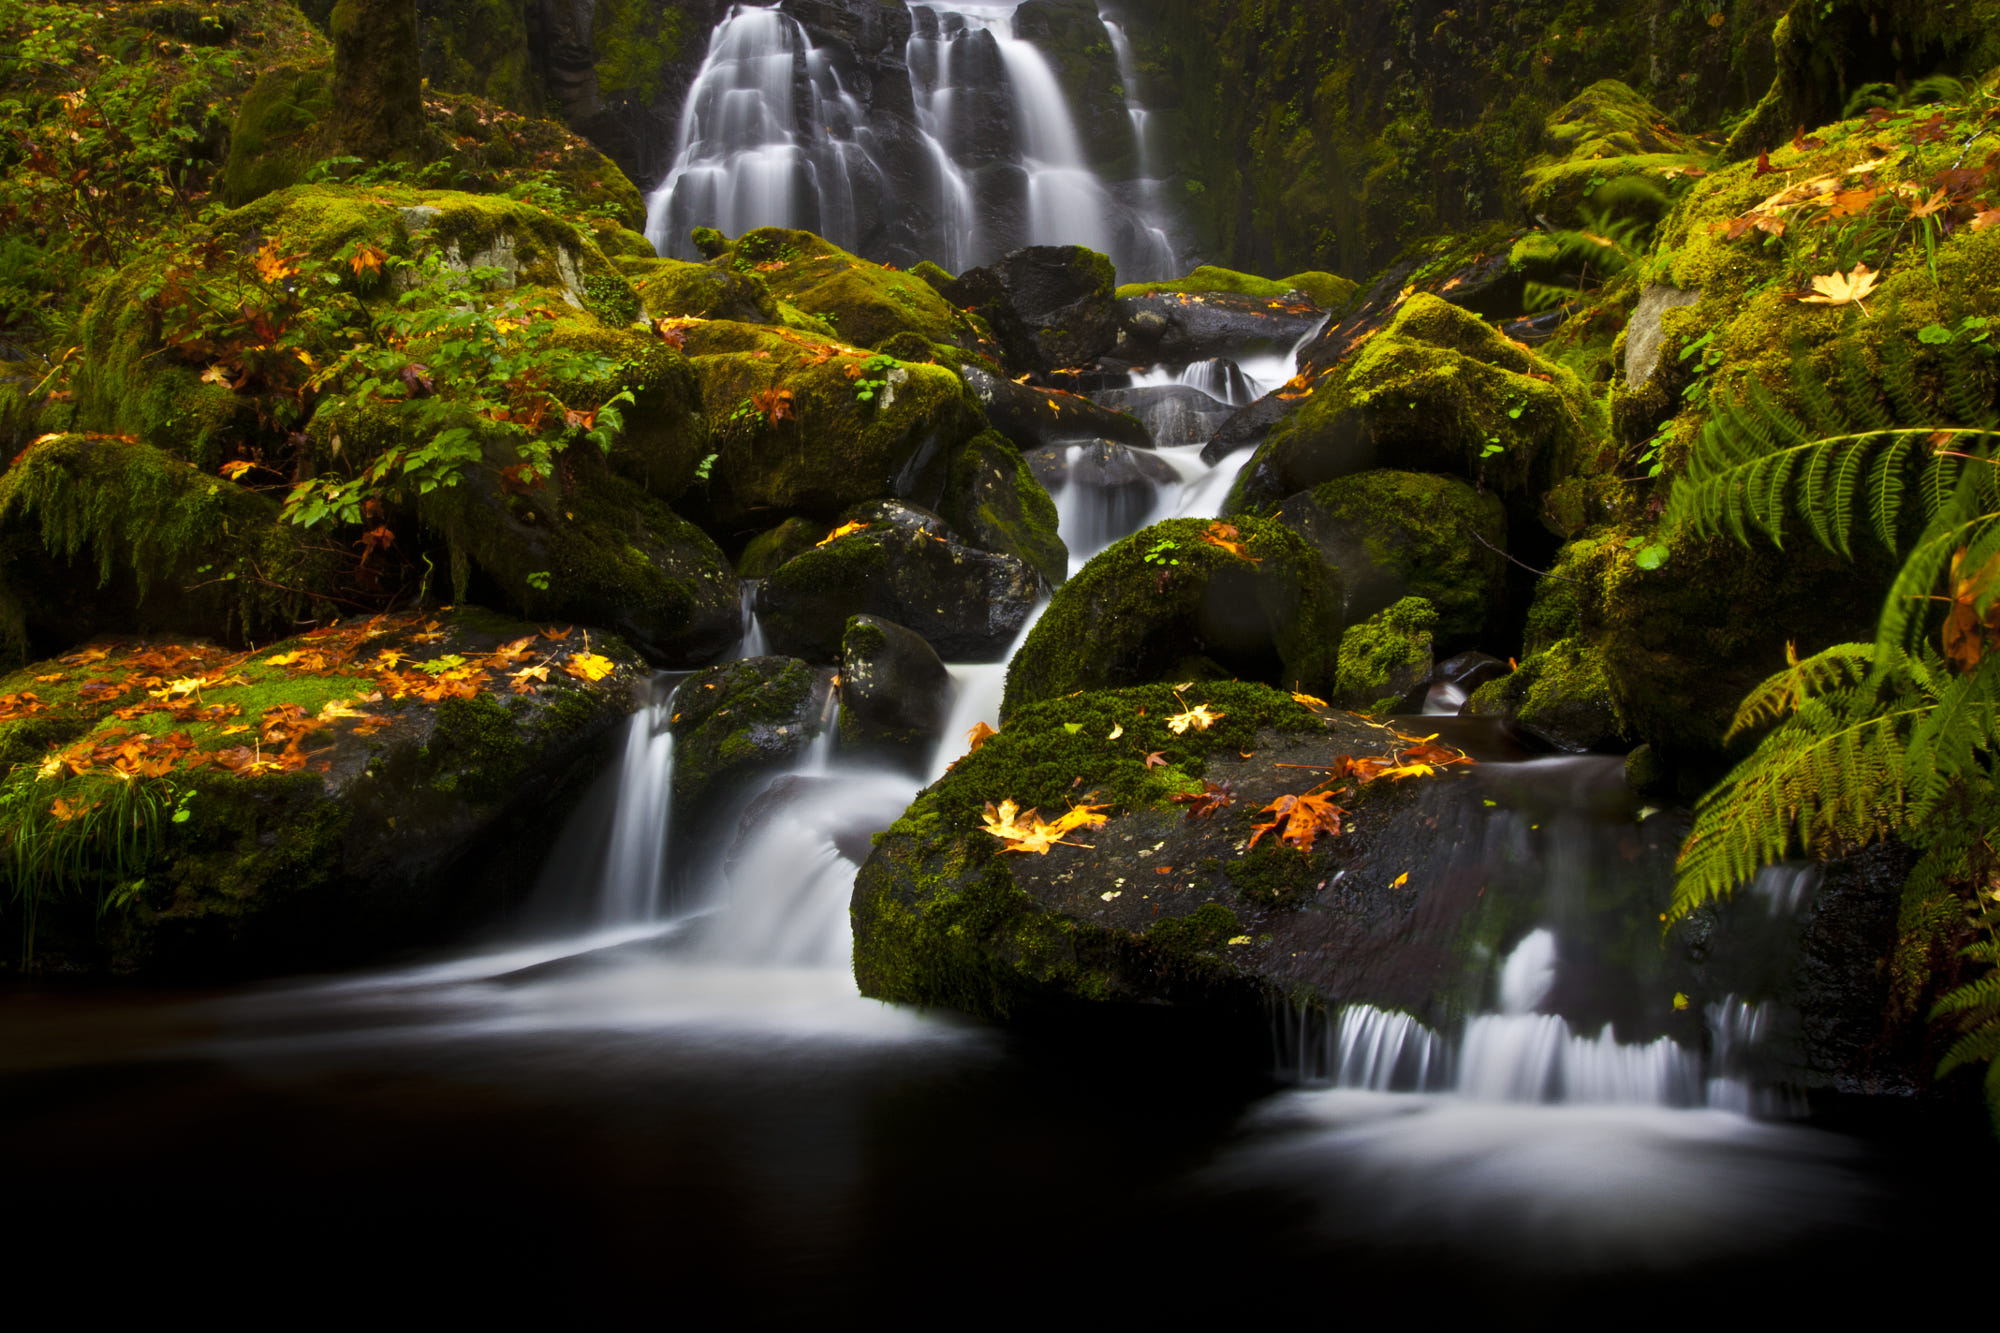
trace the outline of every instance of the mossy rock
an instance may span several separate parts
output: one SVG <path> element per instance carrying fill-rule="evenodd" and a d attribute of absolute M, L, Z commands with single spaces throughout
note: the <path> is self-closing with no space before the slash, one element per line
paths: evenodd
<path fill-rule="evenodd" d="M 1221 292 L 1274 300 L 1283 298 L 1293 292 L 1301 292 L 1323 309 L 1338 312 L 1350 303 L 1359 286 L 1352 280 L 1332 273 L 1309 271 L 1278 279 L 1268 279 L 1212 265 L 1201 265 L 1182 279 L 1124 284 L 1116 288 L 1116 296 L 1121 299 L 1156 293 L 1203 294 Z"/>
<path fill-rule="evenodd" d="M 738 642 L 742 631 L 739 583 L 726 557 L 703 531 L 588 453 L 580 450 L 546 485 L 524 489 L 503 484 L 498 455 L 471 469 L 460 486 L 435 490 L 418 508 L 426 524 L 444 535 L 453 550 L 455 597 L 469 592 L 473 570 L 491 584 L 485 594 L 530 617 L 613 627 L 661 666 L 690 666 L 714 660 Z"/>
<path fill-rule="evenodd" d="M 331 82 L 326 64 L 285 65 L 267 70 L 250 89 L 238 107 L 220 193 L 229 206 L 238 207 L 271 192 L 298 183 L 313 163 L 332 155 L 330 136 Z"/>
<path fill-rule="evenodd" d="M 826 525 L 801 516 L 794 516 L 775 527 L 757 535 L 746 544 L 737 564 L 737 572 L 741 578 L 764 578 L 793 558 L 813 548 L 827 533 Z"/>
<path fill-rule="evenodd" d="M 1559 749 L 1573 753 L 1620 748 L 1632 730 L 1618 703 L 1602 650 L 1583 638 L 1566 638 L 1527 658 L 1515 672 L 1476 689 L 1463 708 L 1465 715 L 1502 717 Z"/>
<path fill-rule="evenodd" d="M 1416 789 L 1452 787 L 1462 769 L 1420 782 L 1366 784 L 1341 797 L 1347 832 L 1313 847 L 1244 847 L 1269 803 L 1311 785 L 1300 769 L 1382 752 L 1384 732 L 1342 712 L 1317 715 L 1283 691 L 1245 682 L 1211 681 L 1084 692 L 1026 705 L 915 802 L 882 836 L 857 878 L 851 905 L 856 981 L 868 996 L 1013 1019 L 1074 1014 L 1089 1007 L 1146 1004 L 1242 1020 L 1248 1032 L 1264 1031 L 1268 1002 L 1375 1002 L 1445 1020 L 1464 1010 L 1466 995 L 1437 981 L 1457 937 L 1486 905 L 1475 877 L 1427 874 L 1418 849 L 1438 846 L 1437 811 Z M 1073 832 L 1045 855 L 1006 855 L 985 828 L 986 811 L 1003 799 L 1052 821 L 1076 802 L 1096 806 L 1107 822 Z M 1229 797 L 1206 819 L 1189 819 L 1174 798 L 1202 790 L 1206 781 Z M 1168 720 L 1196 703 L 1218 719 L 1209 728 L 1173 731 Z"/>
<path fill-rule="evenodd" d="M 723 319 L 751 323 L 777 323 L 780 319 L 777 303 L 759 275 L 739 272 L 726 263 L 696 263 L 663 257 L 625 262 L 625 272 L 631 277 L 649 315 L 665 318 Z"/>
<path fill-rule="evenodd" d="M 1646 182 L 1662 203 L 1672 181 L 1710 164 L 1698 141 L 1673 131 L 1665 115 L 1626 84 L 1607 78 L 1589 86 L 1547 118 L 1548 151 L 1531 162 L 1521 178 L 1520 197 L 1524 211 L 1563 228 L 1580 224 L 1586 211 L 1604 211 L 1616 190 L 1598 195 L 1609 183 L 1634 178 Z"/>
<path fill-rule="evenodd" d="M 0 478 L 0 523 L 11 558 L 0 569 L 0 606 L 10 608 L 12 624 L 0 623 L 0 649 L 12 654 L 55 633 L 84 634 L 112 628 L 256 640 L 333 609 L 312 591 L 330 586 L 333 561 L 323 547 L 280 519 L 276 503 L 222 478 L 209 475 L 149 445 L 121 437 L 68 434 L 43 438 L 22 454 Z"/>
<path fill-rule="evenodd" d="M 938 514 L 971 546 L 1019 557 L 1053 586 L 1067 579 L 1069 553 L 1058 530 L 1058 514 L 1053 500 L 1022 456 L 997 432 L 987 431 L 968 442 L 953 461 Z"/>
<path fill-rule="evenodd" d="M 690 329 L 686 345 L 697 367 L 715 458 L 707 492 L 718 522 L 742 530 L 798 513 L 829 521 L 854 503 L 891 495 L 934 506 L 941 496 L 949 463 L 981 426 L 979 410 L 955 372 L 939 366 L 892 363 L 869 372 L 884 387 L 861 399 L 856 384 L 870 354 L 847 345 L 784 330 L 717 320 Z M 786 393 L 783 412 L 768 413 L 755 406 L 762 396 Z"/>
<path fill-rule="evenodd" d="M 758 616 L 773 647 L 814 662 L 831 662 L 837 656 L 850 616 L 878 616 L 921 634 L 945 660 L 982 661 L 997 659 L 1018 633 L 1037 597 L 1042 581 L 1022 559 L 967 547 L 934 514 L 892 500 L 858 506 L 846 515 L 859 528 L 798 555 L 764 580 L 757 593 Z"/>
<path fill-rule="evenodd" d="M 820 725 L 819 690 L 815 672 L 805 663 L 785 657 L 767 656 L 739 660 L 697 671 L 675 689 L 670 727 L 675 740 L 673 794 L 680 813 L 691 813 L 713 798 L 740 789 L 748 779 L 788 764 L 810 744 Z"/>
<path fill-rule="evenodd" d="M 1429 680 L 1433 665 L 1433 630 L 1440 620 L 1436 609 L 1422 597 L 1406 597 L 1360 622 L 1349 626 L 1340 638 L 1336 703 L 1352 709 L 1382 713 L 1409 710 Z"/>
<path fill-rule="evenodd" d="M 976 349 L 982 341 L 978 328 L 921 276 L 885 267 L 847 252 L 811 232 L 767 226 L 744 233 L 710 263 L 726 271 L 756 277 L 773 296 L 821 322 L 847 343 L 873 349 L 902 333 L 914 334 L 928 342 Z"/>
<path fill-rule="evenodd" d="M 1543 494 L 1596 461 L 1605 443 L 1600 414 L 1589 392 L 1572 373 L 1507 339 L 1477 316 L 1432 295 L 1418 294 L 1402 304 L 1393 319 L 1346 362 L 1312 382 L 1312 393 L 1277 422 L 1239 477 L 1224 512 L 1259 512 L 1325 482 L 1393 460 L 1400 468 L 1456 475 L 1500 495 L 1515 521 L 1539 521 Z"/>
<path fill-rule="evenodd" d="M 880 617 L 859 615 L 849 618 L 841 643 L 839 729 L 843 748 L 880 753 L 922 763 L 937 742 L 951 706 L 952 685 L 948 669 L 921 635 Z"/>
<path fill-rule="evenodd" d="M 1157 681 L 1232 675 L 1322 695 L 1335 684 L 1343 598 L 1339 577 L 1302 538 L 1273 522 L 1248 518 L 1236 523 L 1242 555 L 1206 540 L 1213 526 L 1201 519 L 1171 519 L 1136 532 L 1095 557 L 1058 592 L 1010 664 L 1002 717 L 1024 706 L 1079 690 L 1114 688 Z"/>
<path fill-rule="evenodd" d="M 505 672 L 480 665 L 508 643 L 536 640 L 537 627 L 469 608 L 389 617 L 275 642 L 253 655 L 205 643 L 99 641 L 89 662 L 45 660 L 0 679 L 0 696 L 34 691 L 49 709 L 29 723 L 70 720 L 66 733 L 24 738 L 95 749 L 94 737 L 152 742 L 185 732 L 197 764 L 179 763 L 162 776 L 116 780 L 101 764 L 43 779 L 27 764 L 6 779 L 33 791 L 35 810 L 60 797 L 80 806 L 113 798 L 151 808 L 158 823 L 138 864 L 49 889 L 38 910 L 34 957 L 43 969 L 128 973 L 156 979 L 265 975 L 381 957 L 421 945 L 526 898 L 551 840 L 606 761 L 600 744 L 627 713 L 644 665 L 615 635 L 594 634 L 589 648 L 614 668 L 593 682 L 561 669 L 582 647 L 581 635 L 537 647 L 555 669 L 529 694 L 511 694 Z M 256 738 L 255 726 L 269 709 L 290 707 L 319 722 L 299 734 L 300 766 L 246 777 L 199 760 Z M 86 686 L 154 672 L 164 653 L 185 675 L 207 677 L 199 701 L 160 702 L 154 712 L 117 717 Z M 444 669 L 469 663 L 482 682 L 476 695 L 429 701 L 385 683 L 375 665 L 384 651 Z M 18 755 L 24 724 L 0 724 L 0 754 Z M 11 940 L 21 936 L 19 899 L 0 909 Z M 88 838 L 89 824 L 56 826 Z M 261 753 L 280 760 L 281 744 Z"/>
<path fill-rule="evenodd" d="M 1462 480 L 1437 474 L 1373 470 L 1334 480 L 1285 501 L 1273 518 L 1311 542 L 1341 575 L 1346 594 L 1345 615 L 1350 622 L 1368 618 L 1406 596 L 1422 597 L 1437 610 L 1436 635 L 1442 654 L 1478 644 L 1505 593 L 1507 521 L 1504 508 L 1493 493 L 1481 493 Z"/>

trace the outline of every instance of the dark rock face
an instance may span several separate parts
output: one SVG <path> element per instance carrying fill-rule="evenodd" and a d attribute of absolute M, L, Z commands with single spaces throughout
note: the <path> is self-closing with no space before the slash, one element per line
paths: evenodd
<path fill-rule="evenodd" d="M 1288 304 L 1228 293 L 1160 293 L 1118 299 L 1116 313 L 1117 325 L 1116 356 L 1133 364 L 1157 361 L 1188 362 L 1220 357 L 1228 358 L 1288 351 L 1327 320 L 1325 312 L 1312 303 Z"/>
<path fill-rule="evenodd" d="M 1031 246 L 1012 251 L 990 267 L 967 270 L 946 291 L 947 298 L 983 316 L 993 328 L 1012 369 L 1042 371 L 1085 365 L 1112 348 L 1117 336 L 1113 302 L 1116 275 L 1107 257 L 1080 246 Z"/>
<path fill-rule="evenodd" d="M 1058 390 L 1039 389 L 998 377 L 969 366 L 962 371 L 963 378 L 978 399 L 992 425 L 1024 452 L 1049 445 L 1107 440 L 1138 448 L 1153 448 L 1153 442 L 1143 423 L 1134 417 L 1101 406 L 1081 396 Z"/>
<path fill-rule="evenodd" d="M 968 443 L 953 463 L 939 514 L 972 546 L 1025 559 L 1049 584 L 1058 584 L 1067 577 L 1069 552 L 1058 530 L 1058 514 L 1046 488 L 1028 461 L 996 434 L 985 433 Z"/>
<path fill-rule="evenodd" d="M 773 573 L 757 590 L 757 612 L 773 647 L 811 661 L 831 662 L 837 655 L 849 616 L 866 613 L 887 618 L 922 635 L 944 657 L 951 660 L 994 660 L 1003 653 L 1023 624 L 1040 588 L 1040 578 L 1024 560 L 963 546 L 936 515 L 893 500 L 858 506 L 848 517 L 869 526 L 798 556 Z"/>
<path fill-rule="evenodd" d="M 1439 611 L 1436 635 L 1446 649 L 1478 642 L 1490 614 L 1504 597 L 1506 514 L 1498 499 L 1457 479 L 1429 474 L 1369 470 L 1287 498 L 1274 517 L 1313 544 L 1342 574 L 1350 623 L 1372 615 L 1408 594 L 1425 598 Z"/>
<path fill-rule="evenodd" d="M 841 743 L 922 757 L 936 740 L 950 710 L 950 679 L 944 664 L 922 636 L 878 616 L 858 615 L 850 618 L 843 636 L 839 679 Z"/>
<path fill-rule="evenodd" d="M 335 50 L 333 89 L 336 140 L 344 151 L 372 162 L 418 153 L 425 127 L 422 103 L 422 77 L 417 54 L 417 13 L 410 0 L 338 0 L 328 21 Z"/>
<path fill-rule="evenodd" d="M 730 662 L 695 673 L 676 687 L 671 728 L 676 744 L 673 785 L 676 806 L 691 811 L 715 797 L 737 789 L 751 777 L 786 765 L 807 747 L 819 729 L 824 688 L 809 665 L 788 657 L 766 656 Z"/>

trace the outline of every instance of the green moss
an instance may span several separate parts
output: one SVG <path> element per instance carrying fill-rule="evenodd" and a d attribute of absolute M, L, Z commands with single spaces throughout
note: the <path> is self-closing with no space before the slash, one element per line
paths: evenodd
<path fill-rule="evenodd" d="M 1323 309 L 1338 314 L 1346 310 L 1359 291 L 1359 284 L 1351 279 L 1323 271 L 1306 271 L 1277 279 L 1286 289 L 1301 291 Z"/>
<path fill-rule="evenodd" d="M 682 55 L 684 15 L 678 6 L 661 0 L 597 0 L 591 22 L 591 38 L 596 57 L 596 91 L 601 98 L 638 107 L 649 107 L 660 97 L 662 77 Z"/>
<path fill-rule="evenodd" d="M 1191 655 L 1207 654 L 1234 671 L 1311 692 L 1332 686 L 1342 598 L 1338 579 L 1302 539 L 1275 523 L 1251 518 L 1238 521 L 1246 558 L 1203 540 L 1209 526 L 1203 519 L 1177 519 L 1154 525 L 1110 547 L 1061 588 L 1010 665 L 1003 716 L 1028 704 L 1071 692 L 1166 679 Z"/>
<path fill-rule="evenodd" d="M 265 194 L 296 184 L 313 162 L 331 155 L 326 137 L 331 94 L 327 72 L 323 66 L 281 65 L 264 73 L 241 101 L 230 139 L 229 158 L 224 170 L 221 194 L 230 207 L 240 206 Z"/>
<path fill-rule="evenodd" d="M 1171 952 L 1189 954 L 1213 951 L 1225 946 L 1228 940 L 1240 932 L 1239 922 L 1234 912 L 1219 903 L 1205 903 L 1183 916 L 1161 919 L 1148 928 L 1144 938 L 1156 947 Z"/>
<path fill-rule="evenodd" d="M 795 516 L 751 539 L 744 549 L 737 566 L 739 576 L 745 578 L 760 578 L 767 577 L 793 558 L 813 548 L 826 533 L 825 524 Z"/>
<path fill-rule="evenodd" d="M 1666 185 L 1692 168 L 1704 169 L 1709 161 L 1699 142 L 1678 134 L 1667 125 L 1665 115 L 1628 86 L 1614 80 L 1601 80 L 1580 92 L 1549 117 L 1546 130 L 1549 150 L 1532 162 L 1522 176 L 1520 194 L 1524 209 L 1561 227 L 1580 223 L 1584 210 L 1604 210 L 1612 192 L 1597 195 L 1608 183 L 1634 177 L 1649 183 L 1664 197 Z"/>
<path fill-rule="evenodd" d="M 981 341 L 977 328 L 922 275 L 896 271 L 854 256 L 809 232 L 770 227 L 749 231 L 736 240 L 726 259 L 715 261 L 740 274 L 754 274 L 777 297 L 808 317 L 826 321 L 830 333 L 853 345 L 876 349 L 901 334 L 912 334 L 927 342 L 974 348 Z"/>
<path fill-rule="evenodd" d="M 1323 846 L 1307 854 L 1268 838 L 1229 863 L 1227 874 L 1229 883 L 1249 901 L 1272 907 L 1296 907 L 1311 899 L 1319 887 L 1334 871 L 1334 858 Z"/>
<path fill-rule="evenodd" d="M 65 563 L 86 558 L 96 566 L 96 586 L 86 596 L 111 584 L 114 573 L 131 580 L 139 623 L 223 635 L 233 632 L 255 636 L 327 608 L 315 604 L 306 589 L 321 583 L 329 572 L 327 557 L 299 540 L 296 531 L 279 523 L 275 504 L 227 481 L 207 475 L 145 444 L 114 438 L 64 434 L 35 444 L 0 479 L 0 521 L 34 525 L 48 554 Z M 54 589 L 32 589 L 27 596 L 47 596 Z"/>
<path fill-rule="evenodd" d="M 801 752 L 811 740 L 811 705 L 815 684 L 814 672 L 805 663 L 790 659 L 764 658 L 737 661 L 701 670 L 683 682 L 676 691 L 671 725 L 676 744 L 673 787 L 677 802 L 695 804 L 723 786 Z"/>
<path fill-rule="evenodd" d="M 1054 502 L 1016 450 L 999 433 L 987 430 L 968 442 L 952 464 L 938 513 L 962 538 L 975 547 L 1022 558 L 1052 585 L 1062 583 L 1068 575 L 1068 550 L 1058 532 L 1058 517 Z"/>
<path fill-rule="evenodd" d="M 1361 623 L 1347 628 L 1339 645 L 1338 697 L 1346 706 L 1393 712 L 1428 676 L 1432 665 L 1432 631 L 1440 618 L 1431 603 L 1420 597 L 1406 597 Z"/>

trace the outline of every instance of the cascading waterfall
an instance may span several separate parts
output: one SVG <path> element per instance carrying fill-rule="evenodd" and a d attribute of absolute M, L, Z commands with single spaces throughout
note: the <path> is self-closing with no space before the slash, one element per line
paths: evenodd
<path fill-rule="evenodd" d="M 904 48 L 913 123 L 878 129 L 867 106 L 842 83 L 832 52 L 814 46 L 804 26 L 777 6 L 734 5 L 717 25 L 681 111 L 674 158 L 649 200 L 647 234 L 661 252 L 692 259 L 689 229 L 706 224 L 731 235 L 765 224 L 810 229 L 849 249 L 906 246 L 956 272 L 1026 244 L 1081 244 L 1108 254 L 1130 281 L 1172 276 L 1180 270 L 1162 181 L 1155 179 L 1148 114 L 1136 97 L 1136 63 L 1123 27 L 1102 19 L 1119 62 L 1135 136 L 1139 180 L 1112 188 L 1089 163 L 1072 111 L 1046 55 L 1015 31 L 1016 0 L 962 0 L 952 4 L 910 3 L 913 26 Z M 880 144 L 906 139 L 912 128 L 923 159 L 903 177 L 886 170 Z M 897 216 L 898 185 L 917 194 L 908 217 Z"/>
<path fill-rule="evenodd" d="M 687 233 L 696 225 L 711 225 L 732 236 L 759 225 L 810 229 L 847 248 L 859 244 L 856 216 L 857 193 L 882 190 L 886 180 L 871 151 L 873 134 L 861 104 L 845 90 L 825 54 L 813 48 L 799 22 L 776 9 L 736 4 L 714 30 L 681 114 L 675 158 L 664 180 L 649 200 L 647 234 L 659 251 L 693 258 Z"/>
<path fill-rule="evenodd" d="M 617 928 L 657 919 L 663 904 L 670 826 L 674 740 L 670 728 L 674 690 L 655 681 L 648 684 L 650 697 L 628 720 L 616 802 L 605 849 L 605 860 L 598 895 L 598 925 Z"/>
<path fill-rule="evenodd" d="M 1128 115 L 1132 125 L 1136 149 L 1138 209 L 1145 245 L 1139 260 L 1124 267 L 1127 281 L 1150 281 L 1178 276 L 1177 254 L 1168 233 L 1167 216 L 1162 197 L 1164 182 L 1154 176 L 1150 113 L 1139 99 L 1137 60 L 1130 39 L 1122 24 L 1100 12 L 1100 21 L 1109 37 L 1119 71 Z"/>

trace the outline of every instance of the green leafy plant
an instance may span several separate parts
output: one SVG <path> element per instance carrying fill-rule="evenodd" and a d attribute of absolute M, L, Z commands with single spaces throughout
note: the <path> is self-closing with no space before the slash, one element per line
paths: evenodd
<path fill-rule="evenodd" d="M 1993 406 L 1992 377 L 1973 343 L 1933 342 L 1944 354 L 1930 395 L 1902 340 L 1888 341 L 1878 386 L 1850 342 L 1844 349 L 1845 391 L 1838 393 L 1800 357 L 1794 372 L 1807 420 L 1752 383 L 1740 395 L 1718 398 L 1668 508 L 1668 525 L 1777 544 L 1796 525 L 1828 549 L 1852 558 L 1859 530 L 1901 556 L 1870 643 L 1840 644 L 1788 664 L 1741 701 L 1729 737 L 1763 731 L 1757 747 L 1701 801 L 1680 862 L 1671 919 L 1732 892 L 1764 866 L 1796 853 L 1826 859 L 1893 836 L 1924 854 L 1905 888 L 1905 907 L 1947 886 L 1969 904 L 1970 925 L 1980 936 L 1960 956 L 1973 968 L 1995 964 L 2000 835 L 2000 411 Z M 1932 1014 L 1962 1028 L 1939 1073 L 2000 1054 L 2000 975 L 1988 971 L 1945 993 Z M 2000 1064 L 1986 1074 L 1986 1091 L 2000 1131 Z M 1952 412 L 1952 424 L 1895 425 L 1940 408 Z"/>
<path fill-rule="evenodd" d="M 1155 541 L 1144 554 L 1143 559 L 1146 563 L 1163 566 L 1176 566 L 1181 563 L 1179 557 L 1182 546 L 1177 540 L 1170 537 L 1164 537 Z"/>
<path fill-rule="evenodd" d="M 23 966 L 32 966 L 41 907 L 58 898 L 94 895 L 97 916 L 132 898 L 144 885 L 130 880 L 155 857 L 164 835 L 163 824 L 186 822 L 191 793 L 178 789 L 171 779 L 97 775 L 64 783 L 62 774 L 20 763 L 0 785 L 0 857 L 22 925 L 21 956 Z"/>
<path fill-rule="evenodd" d="M 899 364 L 895 357 L 877 353 L 863 361 L 858 368 L 858 375 L 854 382 L 856 401 L 862 403 L 871 402 L 887 385 L 887 373 Z"/>

